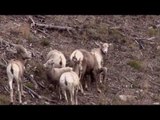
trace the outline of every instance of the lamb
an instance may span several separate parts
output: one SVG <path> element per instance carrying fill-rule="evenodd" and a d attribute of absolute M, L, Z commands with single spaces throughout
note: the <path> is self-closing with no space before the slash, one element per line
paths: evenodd
<path fill-rule="evenodd" d="M 23 76 L 25 69 L 25 65 L 28 59 L 30 59 L 32 57 L 32 53 L 31 55 L 30 52 L 25 49 L 27 48 L 25 48 L 21 45 L 16 45 L 17 55 L 18 59 L 17 57 L 17 60 L 13 59 L 10 60 L 7 66 L 7 69 L 6 70 L 9 81 L 10 93 L 10 101 L 12 105 L 14 101 L 13 98 L 13 80 L 15 79 L 17 84 L 17 88 L 19 95 L 19 103 L 22 104 L 22 96 L 24 96 L 23 89 L 23 83 L 22 85 Z"/>
<path fill-rule="evenodd" d="M 80 79 L 78 75 L 79 73 L 79 66 L 75 66 L 77 67 L 74 67 L 74 71 L 66 72 L 62 74 L 59 81 L 60 87 L 59 92 L 60 98 L 61 100 L 61 90 L 63 94 L 65 98 L 65 99 L 67 102 L 67 103 L 69 102 L 68 99 L 66 92 L 69 91 L 70 97 L 70 101 L 72 105 L 75 104 L 76 104 L 77 106 L 78 102 L 77 98 L 78 90 L 81 90 L 81 92 L 84 96 L 84 93 L 81 82 L 80 83 Z"/>
<path fill-rule="evenodd" d="M 75 104 L 77 105 L 78 103 L 77 96 L 78 90 L 81 90 L 83 93 L 81 83 L 80 84 L 80 79 L 77 74 L 78 73 L 76 73 L 73 71 L 69 72 L 66 72 L 62 74 L 59 81 L 60 87 L 59 96 L 60 94 L 60 100 L 61 98 L 61 89 L 63 94 L 65 98 L 65 99 L 67 102 L 68 104 L 68 98 L 66 92 L 68 89 L 70 96 L 70 101 L 72 105 Z"/>
<path fill-rule="evenodd" d="M 65 67 L 66 65 L 66 59 L 63 53 L 59 51 L 54 49 L 55 50 L 51 50 L 47 55 L 47 61 L 44 65 L 44 67 L 46 67 L 52 65 L 54 67 Z"/>
<path fill-rule="evenodd" d="M 61 75 L 65 72 L 69 72 L 73 70 L 73 68 L 69 67 L 65 67 L 61 68 L 61 65 L 55 67 L 58 67 L 56 68 L 51 65 L 53 64 L 48 64 L 46 67 L 44 64 L 44 66 L 46 70 L 47 80 L 52 84 L 56 87 L 55 88 L 59 87 L 59 80 Z M 54 65 L 54 62 L 53 63 Z"/>
<path fill-rule="evenodd" d="M 102 66 L 104 65 L 104 58 L 103 57 L 107 54 L 109 46 L 113 45 L 112 44 L 99 42 L 100 43 L 94 42 L 100 47 L 98 48 L 93 48 L 91 51 L 91 52 L 95 57 L 97 61 L 98 65 L 98 68 L 100 73 L 103 72 L 104 74 L 104 78 L 103 79 L 107 78 L 106 77 L 107 68 Z M 102 83 L 102 81 L 100 78 L 100 83 Z"/>

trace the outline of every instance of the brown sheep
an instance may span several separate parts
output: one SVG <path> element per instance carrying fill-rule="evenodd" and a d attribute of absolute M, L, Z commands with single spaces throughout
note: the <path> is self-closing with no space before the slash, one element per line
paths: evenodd
<path fill-rule="evenodd" d="M 80 79 L 82 83 L 83 87 L 87 88 L 87 82 L 88 81 L 84 80 L 84 76 L 89 75 L 91 76 L 91 81 L 96 83 L 96 88 L 99 93 L 100 91 L 99 87 L 98 89 L 97 81 L 98 65 L 97 61 L 94 55 L 90 52 L 86 50 L 82 49 L 77 49 L 79 50 L 76 50 L 71 54 L 70 59 L 74 64 L 74 70 L 77 66 L 79 67 Z M 77 54 L 80 54 L 80 52 L 82 56 L 83 54 L 83 59 L 81 59 L 75 57 L 79 55 L 75 55 Z M 76 51 L 78 52 L 75 52 Z"/>

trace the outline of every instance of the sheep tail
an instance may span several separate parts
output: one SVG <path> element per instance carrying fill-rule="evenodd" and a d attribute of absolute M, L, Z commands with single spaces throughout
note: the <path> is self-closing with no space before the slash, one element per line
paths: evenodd
<path fill-rule="evenodd" d="M 65 83 L 66 87 L 68 84 L 66 80 L 66 76 L 65 78 Z"/>

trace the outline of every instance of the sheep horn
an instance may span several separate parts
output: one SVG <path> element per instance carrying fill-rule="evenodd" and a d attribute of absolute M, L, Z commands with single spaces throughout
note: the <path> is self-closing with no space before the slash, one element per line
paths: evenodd
<path fill-rule="evenodd" d="M 97 42 L 95 42 L 96 45 L 100 47 L 101 47 L 101 44 Z"/>

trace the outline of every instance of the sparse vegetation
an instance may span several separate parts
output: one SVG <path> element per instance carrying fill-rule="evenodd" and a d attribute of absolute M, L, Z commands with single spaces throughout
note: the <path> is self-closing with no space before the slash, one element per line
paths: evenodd
<path fill-rule="evenodd" d="M 22 23 L 19 29 L 19 31 L 25 39 L 29 39 L 30 37 L 30 25 L 27 23 Z"/>
<path fill-rule="evenodd" d="M 108 68 L 107 79 L 101 86 L 102 94 L 98 94 L 95 90 L 94 84 L 91 84 L 85 96 L 79 94 L 79 104 L 113 104 L 111 105 L 120 104 L 151 104 L 160 101 L 159 92 L 159 79 L 160 75 L 159 73 L 160 67 L 159 47 L 160 43 L 159 36 L 159 27 L 155 26 L 159 23 L 160 16 L 149 15 L 149 16 L 139 15 L 135 16 L 117 15 L 104 15 L 100 16 L 86 15 L 87 16 L 79 15 L 68 16 L 60 15 L 32 16 L 35 22 L 43 24 L 52 24 L 60 26 L 68 26 L 72 28 L 76 28 L 73 33 L 66 30 L 62 32 L 58 30 L 49 29 L 43 28 L 43 31 L 34 32 L 38 29 L 35 25 L 31 31 L 30 27 L 31 23 L 27 21 L 28 17 L 22 15 L 18 16 L 14 15 L 15 16 L 0 16 L 1 35 L 3 39 L 9 42 L 22 44 L 34 53 L 34 57 L 26 68 L 27 75 L 25 74 L 24 84 L 33 89 L 35 85 L 30 80 L 30 75 L 34 75 L 34 79 L 38 84 L 38 89 L 34 90 L 38 93 L 54 100 L 55 103 L 47 102 L 50 104 L 62 104 L 65 102 L 59 100 L 54 87 L 47 87 L 51 84 L 46 80 L 45 70 L 42 65 L 46 62 L 45 58 L 50 48 L 59 50 L 65 53 L 67 59 L 73 50 L 81 48 L 90 50 L 94 47 L 98 47 L 93 43 L 96 41 L 108 42 L 114 44 L 110 49 L 109 47 L 108 53 L 105 57 L 104 66 Z M 1 78 L 0 85 L 0 104 L 9 104 L 9 94 L 6 90 L 10 89 L 5 85 L 8 83 L 5 69 L 0 66 L 0 74 Z M 27 104 L 44 104 L 45 100 L 41 100 L 37 98 L 32 97 L 29 92 L 25 89 L 26 92 L 24 100 L 28 102 Z M 0 46 L 0 53 L 6 53 L 6 62 L 14 57 L 14 55 L 8 51 L 9 46 L 4 44 Z M 118 99 L 118 94 L 138 96 L 134 99 L 123 101 Z M 140 49 L 140 42 L 144 47 L 144 49 Z M 121 75 L 126 76 L 125 80 Z M 69 61 L 67 60 L 67 65 L 69 65 Z M 152 81 L 158 84 L 152 84 Z M 85 79 L 88 79 L 87 75 Z M 148 82 L 144 81 L 148 79 Z"/>
<path fill-rule="evenodd" d="M 140 70 L 142 67 L 142 65 L 140 61 L 134 60 L 132 60 L 127 63 L 127 64 L 133 68 L 137 70 Z"/>
<path fill-rule="evenodd" d="M 47 39 L 43 39 L 40 44 L 45 47 L 50 46 L 50 41 Z"/>
<path fill-rule="evenodd" d="M 151 37 L 160 35 L 159 31 L 160 33 L 160 30 L 159 29 L 151 27 L 151 28 L 148 29 L 148 35 Z"/>
<path fill-rule="evenodd" d="M 33 83 L 28 82 L 28 83 L 25 84 L 26 86 L 32 89 L 34 89 L 34 87 Z"/>
<path fill-rule="evenodd" d="M 1 105 L 5 105 L 10 103 L 9 98 L 9 96 L 8 95 L 0 94 L 0 103 Z"/>

